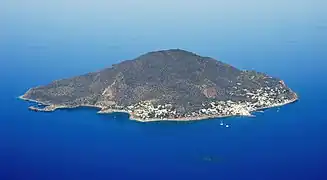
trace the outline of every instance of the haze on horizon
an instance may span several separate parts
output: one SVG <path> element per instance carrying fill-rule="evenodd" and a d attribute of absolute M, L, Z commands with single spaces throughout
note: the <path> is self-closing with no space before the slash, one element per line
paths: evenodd
<path fill-rule="evenodd" d="M 323 47 L 327 43 L 313 33 L 316 28 L 324 29 L 327 17 L 326 12 L 327 3 L 321 0 L 290 0 L 286 1 L 278 0 L 250 0 L 245 2 L 241 0 L 223 0 L 218 1 L 208 0 L 195 1 L 179 0 L 152 1 L 146 0 L 127 1 L 129 0 L 113 1 L 96 0 L 92 1 L 78 0 L 61 0 L 50 2 L 39 0 L 6 0 L 0 2 L 0 23 L 1 27 L 0 34 L 0 44 L 3 48 L 0 52 L 10 53 L 10 46 L 16 46 L 15 51 L 21 53 L 35 51 L 45 55 L 37 58 L 29 58 L 29 62 L 37 62 L 33 66 L 43 66 L 43 59 L 59 69 L 72 69 L 77 62 L 85 64 L 82 70 L 76 73 L 85 72 L 102 68 L 125 59 L 130 59 L 146 52 L 160 49 L 181 48 L 217 58 L 236 66 L 249 69 L 248 64 L 253 64 L 250 55 L 255 53 L 262 54 L 262 59 L 266 58 L 264 53 L 269 57 L 271 46 L 280 46 L 280 52 L 284 49 L 283 42 L 303 42 L 311 44 L 311 47 Z M 18 63 L 29 66 L 25 61 L 16 59 L 12 63 L 5 61 L 4 66 L 9 68 Z M 234 56 L 235 52 L 250 56 L 247 61 L 241 61 Z M 66 67 L 61 67 L 57 62 L 59 53 L 67 62 Z M 98 63 L 92 63 L 91 59 L 98 59 Z M 264 47 L 264 52 L 259 51 L 258 47 Z M 264 63 L 260 66 L 272 65 L 272 63 Z M 83 49 L 84 53 L 74 53 L 79 51 Z M 293 64 L 293 60 L 284 63 Z M 302 31 L 293 31 L 297 29 Z"/>

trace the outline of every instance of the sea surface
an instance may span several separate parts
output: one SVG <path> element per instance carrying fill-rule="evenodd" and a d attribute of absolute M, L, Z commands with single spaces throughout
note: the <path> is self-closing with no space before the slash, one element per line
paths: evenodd
<path fill-rule="evenodd" d="M 240 180 L 244 179 L 259 180 L 327 180 L 327 152 L 327 29 L 326 12 L 321 4 L 311 4 L 296 0 L 297 6 L 286 6 L 291 8 L 272 6 L 270 10 L 248 9 L 243 14 L 240 7 L 237 11 L 222 9 L 223 12 L 209 11 L 216 14 L 204 16 L 204 10 L 198 12 L 197 21 L 192 12 L 180 12 L 183 16 L 176 15 L 164 16 L 158 20 L 151 20 L 165 11 L 151 11 L 152 15 L 137 16 L 125 15 L 120 19 L 106 14 L 106 9 L 101 6 L 88 6 L 84 3 L 79 10 L 61 6 L 44 4 L 38 5 L 7 3 L 1 12 L 7 16 L 1 16 L 0 47 L 0 180 L 92 179 L 159 179 Z M 28 111 L 27 107 L 32 104 L 16 99 L 31 87 L 48 83 L 55 80 L 102 69 L 122 60 L 131 59 L 149 51 L 170 48 L 180 48 L 218 59 L 242 69 L 254 69 L 283 79 L 299 96 L 299 101 L 293 104 L 267 110 L 263 113 L 257 113 L 255 118 L 239 117 L 191 122 L 164 122 L 142 123 L 129 120 L 126 114 L 97 115 L 97 109 L 83 108 L 72 110 L 59 110 L 53 113 L 37 113 Z M 230 127 L 221 126 L 221 121 Z"/>

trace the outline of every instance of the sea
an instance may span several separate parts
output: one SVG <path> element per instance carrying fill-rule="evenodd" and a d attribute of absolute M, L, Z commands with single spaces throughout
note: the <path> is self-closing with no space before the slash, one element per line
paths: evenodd
<path fill-rule="evenodd" d="M 55 3 L 32 0 L 29 4 L 22 1 L 2 1 L 0 23 L 0 180 L 64 180 L 68 179 L 95 180 L 99 179 L 120 180 L 138 179 L 161 180 L 189 179 L 200 180 L 327 180 L 327 174 L 327 36 L 327 11 L 322 1 L 290 1 L 278 5 L 270 0 L 263 2 L 255 0 L 250 1 L 256 5 L 235 6 L 228 2 L 223 9 L 218 2 L 204 1 L 185 9 L 180 2 L 173 8 L 168 4 L 163 3 L 159 6 L 150 3 L 141 8 L 136 3 L 126 7 L 118 2 L 112 6 L 102 1 L 59 1 Z M 123 60 L 132 59 L 146 52 L 172 48 L 180 48 L 217 59 L 242 69 L 256 70 L 280 78 L 299 95 L 299 102 L 255 113 L 256 117 L 238 117 L 190 122 L 159 122 L 143 123 L 129 120 L 127 114 L 117 113 L 105 115 L 96 114 L 97 109 L 87 108 L 80 108 L 72 110 L 61 110 L 51 113 L 40 113 L 32 112 L 27 109 L 32 103 L 16 99 L 31 87 L 47 84 L 52 81 L 103 69 Z"/>

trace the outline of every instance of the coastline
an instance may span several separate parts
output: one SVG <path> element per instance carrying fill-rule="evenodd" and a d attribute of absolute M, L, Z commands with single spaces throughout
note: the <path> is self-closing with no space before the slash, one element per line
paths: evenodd
<path fill-rule="evenodd" d="M 172 119 L 174 118 L 167 119 L 169 118 L 155 119 L 156 118 L 148 119 L 141 119 L 136 117 L 130 112 L 125 110 L 111 109 L 107 109 L 104 107 L 92 105 L 88 105 L 70 106 L 72 107 L 66 106 L 59 106 L 53 105 L 35 100 L 26 98 L 25 99 L 23 94 L 17 98 L 22 100 L 36 103 L 47 106 L 48 108 L 50 105 L 50 109 L 40 109 L 30 105 L 29 109 L 31 110 L 45 112 L 52 112 L 58 109 L 72 109 L 82 107 L 95 108 L 101 110 L 96 113 L 101 114 L 121 113 L 125 113 L 129 115 L 129 119 L 134 121 L 143 122 L 149 122 L 170 121 L 186 121 L 184 122 L 190 121 L 194 121 L 205 120 L 221 118 L 236 117 L 238 116 L 243 117 L 247 117 L 243 115 L 213 115 L 209 116 L 189 117 L 178 118 Z M 282 103 L 275 104 L 270 106 L 264 107 L 259 108 L 252 111 L 249 113 L 252 113 L 276 107 L 280 107 L 298 101 L 298 96 L 295 92 L 294 94 L 294 98 L 286 102 Z"/>
<path fill-rule="evenodd" d="M 240 115 L 216 115 L 208 116 L 190 117 L 181 118 L 171 119 L 140 119 L 135 117 L 131 114 L 129 112 L 125 112 L 128 113 L 130 116 L 130 120 L 133 120 L 141 122 L 149 122 L 168 121 L 192 121 L 205 120 L 216 119 L 234 117 L 253 117 L 252 115 L 248 116 Z M 256 109 L 250 112 L 252 113 L 260 111 L 267 109 L 284 106 L 285 105 L 294 103 L 299 100 L 298 99 L 297 94 L 296 97 L 293 99 L 284 103 L 275 104 L 271 106 L 264 107 Z"/>

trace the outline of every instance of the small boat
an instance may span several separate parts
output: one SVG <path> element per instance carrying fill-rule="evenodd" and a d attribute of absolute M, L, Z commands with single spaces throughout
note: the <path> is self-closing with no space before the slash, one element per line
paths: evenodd
<path fill-rule="evenodd" d="M 224 125 L 223 121 L 220 121 L 220 126 L 223 126 Z"/>

